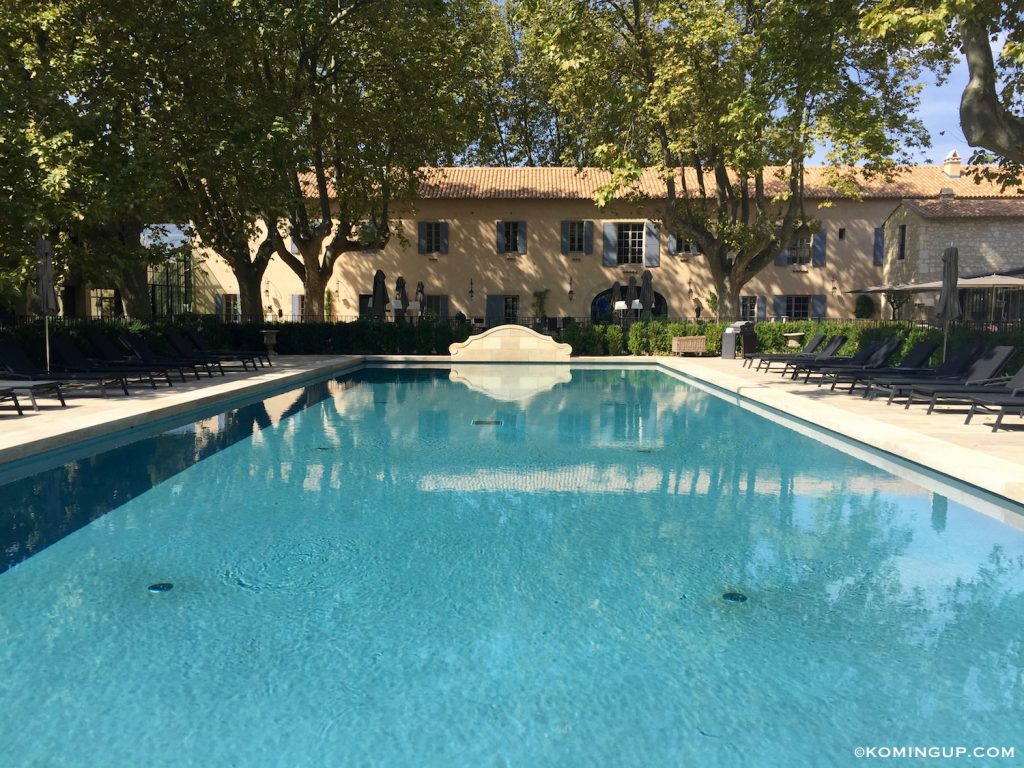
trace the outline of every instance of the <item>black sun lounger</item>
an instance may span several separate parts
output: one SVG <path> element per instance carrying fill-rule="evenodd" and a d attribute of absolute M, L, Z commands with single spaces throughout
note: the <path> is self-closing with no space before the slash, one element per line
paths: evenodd
<path fill-rule="evenodd" d="M 12 379 L 0 379 L 0 389 L 11 390 L 27 394 L 34 410 L 39 410 L 36 398 L 43 395 L 52 394 L 58 399 L 62 407 L 67 407 L 61 388 L 62 384 L 59 380 L 28 380 L 20 381 Z"/>
<path fill-rule="evenodd" d="M 11 400 L 19 416 L 24 415 L 24 411 L 17 397 L 15 390 L 8 388 L 0 387 L 0 401 Z"/>
<path fill-rule="evenodd" d="M 839 383 L 850 383 L 852 387 L 847 391 L 852 392 L 857 383 L 869 376 L 909 374 L 921 369 L 938 347 L 938 343 L 933 341 L 920 341 L 909 350 L 903 360 L 898 366 L 887 368 L 834 369 L 823 374 L 819 386 L 831 379 L 831 387 L 833 391 Z"/>
<path fill-rule="evenodd" d="M 982 397 L 1004 395 L 1010 395 L 1024 390 L 1024 366 L 1014 376 L 999 376 L 984 380 L 973 380 L 962 384 L 942 382 L 914 385 L 907 394 L 906 408 L 916 401 L 928 401 L 929 405 L 927 413 L 931 414 L 938 406 L 959 405 L 969 405 L 972 397 L 976 395 Z M 997 373 L 1005 367 L 1004 363 Z"/>
<path fill-rule="evenodd" d="M 879 369 L 886 365 L 902 344 L 901 338 L 893 336 L 867 345 L 848 361 L 839 361 L 835 364 L 824 363 L 820 364 L 809 362 L 800 367 L 805 372 L 804 383 L 809 382 L 812 375 L 817 375 L 819 387 L 825 380 L 825 374 L 844 371 Z"/>
<path fill-rule="evenodd" d="M 121 342 L 134 354 L 147 364 L 191 368 L 198 380 L 200 369 L 204 370 L 211 379 L 212 377 L 211 365 L 207 362 L 160 355 L 154 351 L 142 337 L 134 333 L 126 332 L 120 335 Z"/>
<path fill-rule="evenodd" d="M 744 362 L 749 368 L 755 358 L 759 361 L 755 370 L 760 372 L 762 364 L 766 367 L 763 369 L 767 372 L 773 363 L 778 362 L 785 363 L 792 360 L 800 358 L 806 358 L 816 354 L 820 347 L 825 341 L 825 333 L 818 333 L 811 337 L 811 338 L 800 352 L 792 353 L 764 354 L 753 356 Z"/>
<path fill-rule="evenodd" d="M 968 384 L 986 382 L 996 377 L 1006 365 L 1014 352 L 1014 348 L 1010 346 L 997 346 L 984 352 L 976 358 L 962 376 L 954 380 L 935 381 L 934 384 L 950 384 L 962 387 Z M 872 383 L 872 391 L 881 391 L 890 393 L 886 404 L 890 404 L 897 398 L 908 398 L 906 408 L 910 403 L 909 394 L 916 387 L 928 386 L 928 382 L 918 380 L 902 381 L 892 380 L 877 386 Z"/>
<path fill-rule="evenodd" d="M 1003 423 L 1003 416 L 1014 414 L 1024 418 L 1024 391 L 1019 390 L 1011 394 L 991 395 L 975 395 L 970 398 L 971 402 L 970 408 L 965 420 L 965 424 L 969 424 L 975 415 L 982 412 L 996 412 L 996 419 L 992 428 L 993 432 L 1006 427 Z"/>
<path fill-rule="evenodd" d="M 156 388 L 156 384 L 153 367 L 124 365 L 98 364 L 88 358 L 69 336 L 58 334 L 51 337 L 51 346 L 59 362 L 64 369 L 77 371 L 106 374 L 110 373 L 136 377 L 141 381 L 147 380 L 152 388 Z M 166 369 L 156 369 L 156 372 L 164 374 L 168 386 L 171 386 L 170 376 Z"/>
<path fill-rule="evenodd" d="M 9 339 L 0 339 L 0 364 L 7 370 L 4 374 L 5 378 L 47 381 L 58 379 L 62 382 L 98 383 L 105 398 L 107 384 L 117 384 L 125 395 L 129 395 L 127 380 L 125 373 L 115 373 L 59 370 L 48 372 L 38 369 L 19 346 Z"/>
<path fill-rule="evenodd" d="M 183 383 L 187 380 L 185 374 L 186 369 L 198 375 L 193 366 L 177 366 L 162 364 L 148 364 L 136 356 L 127 356 L 128 349 L 118 344 L 102 332 L 94 331 L 87 335 L 88 340 L 106 364 L 114 366 L 127 366 L 139 369 L 147 369 L 163 375 L 170 381 L 170 371 L 177 370 Z"/>
<path fill-rule="evenodd" d="M 866 387 L 862 397 L 873 399 L 880 392 L 885 392 L 890 385 L 912 384 L 933 381 L 953 381 L 961 379 L 971 364 L 981 351 L 975 344 L 964 344 L 955 348 L 943 363 L 933 368 L 922 368 L 915 370 L 885 373 L 881 371 L 866 372 L 855 381 L 850 391 L 858 384 L 862 384 Z"/>
<path fill-rule="evenodd" d="M 244 356 L 252 356 L 259 361 L 261 366 L 272 366 L 269 353 L 264 350 L 263 351 L 255 350 L 251 351 L 243 350 L 218 350 L 211 345 L 200 332 L 193 330 L 186 330 L 185 333 L 195 346 L 199 353 L 204 354 L 219 354 Z"/>
<path fill-rule="evenodd" d="M 173 329 L 168 329 L 163 334 L 177 354 L 186 359 L 202 360 L 220 367 L 222 374 L 224 362 L 238 362 L 242 364 L 243 370 L 247 370 L 250 363 L 255 371 L 257 365 L 254 353 L 233 354 L 207 353 L 200 352 L 190 339 Z"/>

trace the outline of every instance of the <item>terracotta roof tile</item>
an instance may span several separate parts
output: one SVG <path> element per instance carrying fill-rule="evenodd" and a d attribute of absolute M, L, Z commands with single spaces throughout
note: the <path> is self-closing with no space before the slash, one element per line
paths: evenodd
<path fill-rule="evenodd" d="M 609 183 L 611 173 L 601 168 L 551 167 L 444 167 L 422 169 L 421 198 L 440 200 L 495 199 L 592 200 L 600 187 Z M 1002 193 L 997 184 L 987 181 L 977 182 L 969 177 L 950 178 L 944 174 L 942 166 L 913 166 L 898 172 L 890 181 L 877 177 L 868 178 L 855 169 L 850 169 L 864 199 L 937 198 L 943 189 L 951 189 L 957 198 L 1004 198 L 1021 197 L 1013 187 Z M 808 199 L 841 199 L 847 197 L 829 180 L 829 168 L 813 166 L 805 170 L 805 194 Z M 641 174 L 633 190 L 651 199 L 663 199 L 667 193 L 664 180 L 654 169 L 646 169 Z M 788 188 L 780 176 L 769 172 L 765 177 L 769 195 L 781 194 Z M 308 195 L 316 193 L 312 173 L 302 174 L 301 182 Z M 692 169 L 686 169 L 686 188 L 697 189 L 697 173 Z M 713 187 L 713 180 L 707 175 L 706 184 Z"/>
<path fill-rule="evenodd" d="M 925 200 L 903 200 L 904 205 L 925 218 L 999 218 L 1024 217 L 1024 198 L 1012 199 L 971 199 L 941 198 Z"/>

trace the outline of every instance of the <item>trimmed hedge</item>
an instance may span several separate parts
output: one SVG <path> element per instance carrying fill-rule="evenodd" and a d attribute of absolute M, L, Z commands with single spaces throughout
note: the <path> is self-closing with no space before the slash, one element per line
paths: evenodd
<path fill-rule="evenodd" d="M 167 326 L 201 330 L 213 346 L 225 349 L 263 349 L 262 329 L 278 330 L 276 349 L 279 354 L 447 354 L 450 343 L 467 340 L 473 328 L 467 323 L 453 325 L 424 321 L 413 325 L 365 320 L 343 323 L 222 323 L 205 317 L 185 322 L 147 321 L 116 322 L 79 320 L 55 322 L 50 331 L 70 334 L 89 355 L 93 352 L 86 335 L 94 329 L 115 337 L 122 328 L 141 334 L 158 352 L 173 354 L 162 335 Z M 570 321 L 556 338 L 572 346 L 574 355 L 595 356 L 616 355 L 626 351 L 633 355 L 670 355 L 672 337 L 704 335 L 707 343 L 706 356 L 719 355 L 725 323 L 698 321 L 670 322 L 654 320 L 633 323 L 625 334 L 619 325 L 580 325 Z M 839 354 L 852 355 L 859 346 L 898 333 L 905 341 L 892 362 L 896 365 L 913 344 L 926 339 L 935 341 L 941 345 L 932 362 L 936 363 L 941 357 L 942 330 L 904 323 L 791 321 L 786 323 L 756 323 L 754 327 L 762 352 L 790 352 L 784 333 L 804 332 L 805 338 L 822 331 L 828 338 L 841 333 L 849 337 Z M 1012 345 L 1018 349 L 1008 368 L 1012 371 L 1024 364 L 1024 331 L 985 332 L 956 329 L 949 334 L 949 348 L 968 342 L 987 346 Z M 39 322 L 4 329 L 3 334 L 15 338 L 40 365 L 44 362 L 43 323 Z"/>

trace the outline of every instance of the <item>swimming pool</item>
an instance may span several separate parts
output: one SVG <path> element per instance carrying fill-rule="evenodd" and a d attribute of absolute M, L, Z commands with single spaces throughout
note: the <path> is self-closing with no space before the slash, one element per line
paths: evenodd
<path fill-rule="evenodd" d="M 453 382 L 446 370 L 370 370 L 282 395 L 2 486 L 8 570 L 0 576 L 0 764 L 13 766 L 632 765 L 782 766 L 858 764 L 857 746 L 1015 746 L 1024 709 L 1024 532 L 656 371 L 542 369 L 531 378 L 476 366 Z"/>

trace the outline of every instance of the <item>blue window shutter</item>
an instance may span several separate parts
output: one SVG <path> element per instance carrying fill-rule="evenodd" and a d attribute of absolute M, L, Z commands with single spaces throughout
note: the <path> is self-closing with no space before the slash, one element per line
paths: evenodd
<path fill-rule="evenodd" d="M 418 246 L 418 253 L 422 254 L 427 252 L 427 222 L 417 222 Z"/>
<path fill-rule="evenodd" d="M 826 313 L 827 299 L 826 295 L 813 295 L 811 298 L 811 318 L 821 318 L 825 317 Z"/>
<path fill-rule="evenodd" d="M 440 251 L 443 255 L 448 253 L 449 225 L 446 221 L 440 224 Z"/>
<path fill-rule="evenodd" d="M 214 309 L 215 315 L 219 318 L 223 318 L 223 294 L 218 293 L 214 295 Z"/>
<path fill-rule="evenodd" d="M 677 234 L 673 232 L 669 232 L 667 236 L 667 240 L 668 254 L 673 255 L 679 253 L 678 241 L 679 239 Z"/>
<path fill-rule="evenodd" d="M 498 253 L 505 253 L 506 247 L 504 235 L 504 222 L 498 220 L 496 228 L 496 249 Z"/>
<path fill-rule="evenodd" d="M 584 221 L 584 254 L 590 254 L 593 252 L 593 221 Z"/>
<path fill-rule="evenodd" d="M 649 267 L 655 267 L 660 266 L 660 225 L 653 222 L 646 222 L 645 229 L 644 266 Z"/>
<path fill-rule="evenodd" d="M 780 317 L 786 315 L 786 296 L 773 296 L 773 315 Z"/>
<path fill-rule="evenodd" d="M 827 236 L 827 232 L 823 230 L 815 234 L 813 238 L 812 245 L 811 261 L 813 266 L 824 266 L 826 262 Z"/>
<path fill-rule="evenodd" d="M 296 320 L 301 319 L 300 316 L 301 311 L 300 307 L 300 303 L 301 295 L 292 295 L 292 318 Z"/>
<path fill-rule="evenodd" d="M 447 322 L 449 318 L 448 294 L 438 295 L 439 315 L 439 319 L 443 322 Z"/>
<path fill-rule="evenodd" d="M 489 294 L 486 298 L 486 305 L 485 309 L 486 315 L 486 320 L 488 325 L 500 324 L 504 318 L 504 295 L 494 294 Z"/>
<path fill-rule="evenodd" d="M 518 236 L 517 251 L 520 253 L 527 253 L 527 222 L 523 221 L 518 222 Z"/>
<path fill-rule="evenodd" d="M 758 296 L 756 300 L 756 320 L 765 320 L 767 312 L 767 297 L 763 296 Z"/>
<path fill-rule="evenodd" d="M 777 256 L 774 261 L 775 266 L 786 266 L 788 262 L 789 255 L 788 248 L 784 248 Z"/>
<path fill-rule="evenodd" d="M 884 230 L 881 226 L 874 230 L 873 266 L 882 266 L 884 262 Z"/>
<path fill-rule="evenodd" d="M 603 227 L 603 257 L 602 262 L 604 266 L 609 266 L 613 267 L 617 265 L 617 225 L 614 223 L 606 222 Z"/>
<path fill-rule="evenodd" d="M 569 236 L 570 222 L 562 220 L 561 223 L 561 248 L 560 253 L 564 255 L 569 254 Z"/>

